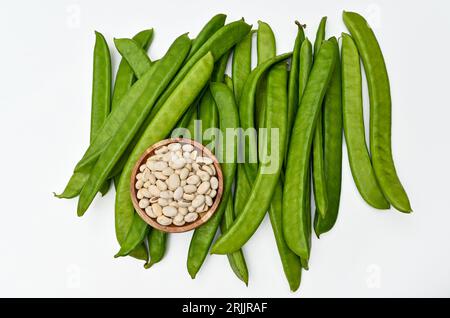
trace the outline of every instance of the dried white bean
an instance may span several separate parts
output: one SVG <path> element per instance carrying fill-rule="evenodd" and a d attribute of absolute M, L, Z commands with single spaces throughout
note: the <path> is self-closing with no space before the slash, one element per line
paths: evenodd
<path fill-rule="evenodd" d="M 171 191 L 164 191 L 160 192 L 160 198 L 167 199 L 172 199 L 173 197 L 173 192 Z"/>
<path fill-rule="evenodd" d="M 198 218 L 198 214 L 196 213 L 188 213 L 184 218 L 185 221 L 188 222 L 193 222 Z"/>
<path fill-rule="evenodd" d="M 136 179 L 138 180 L 142 180 L 143 176 L 143 173 L 139 173 L 136 175 Z"/>
<path fill-rule="evenodd" d="M 210 197 L 213 198 L 216 196 L 217 192 L 217 191 L 213 189 L 209 194 Z"/>
<path fill-rule="evenodd" d="M 184 168 L 180 170 L 180 178 L 181 180 L 185 180 L 187 178 L 189 174 L 189 170 L 186 168 Z"/>
<path fill-rule="evenodd" d="M 152 218 L 156 218 L 157 216 L 155 215 L 151 206 L 147 206 L 145 209 L 146 214 L 150 217 Z"/>
<path fill-rule="evenodd" d="M 213 170 L 209 167 L 211 166 L 205 165 L 203 167 L 202 165 L 202 170 L 206 171 L 208 174 L 212 176 L 213 174 L 214 176 Z"/>
<path fill-rule="evenodd" d="M 200 178 L 203 181 L 207 181 L 211 178 L 210 177 L 209 173 L 206 172 L 202 170 L 198 170 L 196 173 Z"/>
<path fill-rule="evenodd" d="M 185 193 L 183 195 L 183 199 L 189 201 L 191 201 L 195 199 L 195 194 L 191 194 Z"/>
<path fill-rule="evenodd" d="M 156 203 L 155 203 L 151 205 L 153 212 L 157 217 L 162 215 L 162 209 L 160 205 Z"/>
<path fill-rule="evenodd" d="M 177 188 L 179 187 L 180 183 L 180 179 L 178 175 L 177 174 L 173 174 L 168 178 L 167 183 L 169 190 L 173 191 Z"/>
<path fill-rule="evenodd" d="M 136 195 L 138 199 L 143 199 L 144 197 L 144 195 L 142 191 L 144 189 L 140 189 L 138 190 Z"/>
<path fill-rule="evenodd" d="M 191 176 L 186 180 L 187 184 L 196 184 L 200 181 L 200 177 L 197 175 L 193 175 Z"/>
<path fill-rule="evenodd" d="M 174 169 L 180 169 L 184 167 L 186 163 L 185 159 L 183 158 L 179 158 L 175 160 L 173 160 L 170 162 L 170 166 Z"/>
<path fill-rule="evenodd" d="M 164 206 L 162 210 L 163 214 L 168 217 L 175 217 L 173 216 L 177 215 L 178 211 L 175 207 L 171 206 Z"/>
<path fill-rule="evenodd" d="M 159 216 L 158 215 L 157 222 L 160 224 L 164 226 L 167 226 L 171 224 L 172 223 L 172 219 L 167 217 L 163 215 Z"/>
<path fill-rule="evenodd" d="M 179 207 L 181 207 L 188 208 L 191 204 L 190 202 L 183 200 L 179 201 L 178 202 Z"/>
<path fill-rule="evenodd" d="M 171 151 L 173 152 L 178 150 L 181 149 L 181 144 L 179 143 L 172 143 L 168 145 L 167 148 Z"/>
<path fill-rule="evenodd" d="M 153 173 L 156 178 L 160 180 L 164 180 L 164 181 L 168 179 L 168 177 L 163 174 L 161 173 L 163 172 L 157 171 L 156 171 Z"/>
<path fill-rule="evenodd" d="M 179 214 L 186 215 L 188 213 L 188 209 L 184 207 L 179 207 L 178 210 Z"/>
<path fill-rule="evenodd" d="M 173 219 L 173 224 L 177 226 L 181 226 L 185 224 L 184 215 L 180 214 L 177 214 Z"/>
<path fill-rule="evenodd" d="M 190 184 L 187 185 L 183 187 L 184 193 L 195 193 L 197 191 L 197 187 L 194 185 L 188 185 Z"/>
<path fill-rule="evenodd" d="M 145 199 L 141 199 L 139 202 L 139 206 L 141 209 L 145 209 L 148 205 L 149 207 L 150 202 L 149 204 L 149 200 L 144 198 Z"/>
<path fill-rule="evenodd" d="M 217 178 L 216 177 L 212 177 L 210 181 L 211 184 L 211 188 L 215 190 L 218 188 L 219 183 Z"/>
<path fill-rule="evenodd" d="M 194 150 L 194 146 L 191 144 L 184 144 L 182 147 L 183 151 L 188 152 L 192 152 Z"/>
<path fill-rule="evenodd" d="M 210 183 L 207 181 L 202 182 L 198 187 L 197 190 L 198 195 L 199 194 L 205 194 L 210 188 Z"/>
<path fill-rule="evenodd" d="M 156 150 L 155 149 L 155 154 L 164 154 L 168 152 L 169 150 L 167 146 L 162 146 L 162 147 Z"/>
<path fill-rule="evenodd" d="M 207 206 L 211 207 L 213 205 L 213 201 L 211 197 L 208 195 L 206 196 L 205 197 L 205 202 Z"/>
<path fill-rule="evenodd" d="M 177 188 L 174 192 L 173 196 L 174 200 L 180 200 L 184 194 L 183 189 L 181 186 Z"/>
<path fill-rule="evenodd" d="M 188 209 L 189 212 L 195 212 L 195 208 L 191 206 L 189 206 Z"/>
<path fill-rule="evenodd" d="M 169 176 L 173 174 L 174 174 L 174 170 L 171 168 L 170 167 L 166 167 L 166 168 L 162 170 L 162 173 L 167 176 Z"/>
<path fill-rule="evenodd" d="M 160 191 L 156 185 L 151 185 L 151 187 L 150 185 L 148 189 L 149 191 L 151 196 L 154 197 L 158 197 L 160 193 Z"/>
<path fill-rule="evenodd" d="M 140 172 L 142 172 L 148 167 L 144 164 L 140 166 L 139 169 Z"/>
<path fill-rule="evenodd" d="M 197 208 L 202 205 L 205 201 L 205 196 L 200 194 L 199 196 L 198 194 L 192 202 L 192 207 Z"/>
<path fill-rule="evenodd" d="M 138 180 L 135 185 L 136 189 L 138 189 L 138 190 L 142 188 L 144 184 L 142 180 Z"/>
<path fill-rule="evenodd" d="M 168 188 L 166 183 L 160 180 L 157 180 L 156 183 L 157 188 L 161 191 L 164 191 L 168 189 L 166 188 Z"/>
<path fill-rule="evenodd" d="M 158 204 L 163 207 L 168 206 L 169 204 L 169 200 L 167 199 L 159 198 L 158 200 Z"/>
<path fill-rule="evenodd" d="M 202 205 L 196 208 L 196 212 L 199 213 L 204 211 L 205 206 L 204 202 Z"/>

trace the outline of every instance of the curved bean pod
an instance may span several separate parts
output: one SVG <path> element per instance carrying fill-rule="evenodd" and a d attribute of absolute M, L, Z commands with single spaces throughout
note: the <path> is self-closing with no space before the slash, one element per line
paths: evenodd
<path fill-rule="evenodd" d="M 193 102 L 208 80 L 211 75 L 213 68 L 213 60 L 212 56 L 209 52 L 193 66 L 191 70 L 166 102 L 157 115 L 151 122 L 130 155 L 121 175 L 116 193 L 115 211 L 116 215 L 116 233 L 119 243 L 123 241 L 123 237 L 131 230 L 133 218 L 135 214 L 134 208 L 130 198 L 129 185 L 133 166 L 144 151 L 153 144 L 169 135 L 179 119 L 186 110 Z M 155 67 L 159 67 L 159 62 Z"/>
<path fill-rule="evenodd" d="M 360 62 L 360 57 L 356 46 L 350 35 L 343 33 L 342 36 L 342 92 L 343 114 L 343 124 L 350 166 L 355 183 L 359 192 L 365 201 L 370 205 L 378 209 L 387 209 L 391 206 L 384 196 L 380 188 L 374 172 L 365 139 L 365 133 L 363 113 L 362 81 Z"/>
<path fill-rule="evenodd" d="M 226 254 L 234 252 L 240 249 L 250 238 L 257 229 L 262 221 L 270 204 L 273 192 L 277 184 L 281 171 L 284 155 L 284 150 L 286 133 L 287 107 L 287 66 L 285 62 L 280 62 L 269 71 L 267 79 L 268 96 L 267 101 L 266 117 L 267 129 L 271 134 L 273 129 L 278 129 L 278 142 L 273 149 L 268 149 L 263 155 L 261 163 L 251 192 L 244 209 L 226 233 L 220 236 L 211 249 L 211 253 L 218 254 Z M 269 140 L 267 148 L 271 148 L 272 144 Z M 270 134 L 267 138 L 273 138 Z M 270 152 L 271 158 L 267 157 Z"/>
<path fill-rule="evenodd" d="M 241 280 L 248 286 L 248 270 L 242 249 L 235 252 L 227 254 L 227 258 L 232 269 L 236 276 Z M 227 202 L 227 206 L 221 223 L 221 232 L 224 233 L 231 227 L 233 222 L 235 218 L 233 208 L 233 202 L 230 197 Z"/>
<path fill-rule="evenodd" d="M 249 32 L 240 42 L 236 44 L 233 55 L 232 62 L 232 69 L 233 89 L 235 96 L 235 100 L 239 101 L 245 82 L 249 75 L 251 71 L 251 58 L 252 38 L 253 32 Z"/>
<path fill-rule="evenodd" d="M 222 200 L 218 208 L 209 221 L 195 230 L 190 243 L 187 262 L 187 268 L 191 277 L 194 278 L 200 269 L 207 255 L 224 213 L 227 207 L 227 202 L 231 197 L 231 190 L 236 168 L 236 150 L 237 148 L 236 137 L 234 141 L 227 141 L 227 133 L 223 137 L 223 146 L 232 142 L 233 148 L 227 147 L 219 147 L 216 151 L 218 158 L 224 158 L 222 163 L 223 181 L 224 184 Z M 211 83 L 210 87 L 212 95 L 215 101 L 219 111 L 220 127 L 237 128 L 239 125 L 239 120 L 237 108 L 232 91 L 224 83 Z"/>
<path fill-rule="evenodd" d="M 132 69 L 137 78 L 143 77 L 146 72 L 150 69 L 152 63 L 146 52 L 138 43 L 131 39 L 124 38 L 120 39 L 114 39 L 114 42 L 117 49 L 122 56 L 127 61 L 129 65 Z"/>
<path fill-rule="evenodd" d="M 132 251 L 142 243 L 146 237 L 149 229 L 149 227 L 141 218 L 137 213 L 135 213 L 131 227 L 127 234 L 125 239 L 122 243 L 119 252 L 114 256 L 115 258 L 129 255 Z"/>
<path fill-rule="evenodd" d="M 215 34 L 218 30 L 224 26 L 227 15 L 223 14 L 217 14 L 209 20 L 199 33 L 195 39 L 193 40 L 190 52 L 188 56 L 188 59 L 194 55 L 207 40 Z"/>
<path fill-rule="evenodd" d="M 372 163 L 378 182 L 385 197 L 395 208 L 401 212 L 408 213 L 412 211 L 408 197 L 397 175 L 393 159 L 391 145 L 391 104 L 390 85 L 385 63 L 381 50 L 374 33 L 364 18 L 356 13 L 343 11 L 343 19 L 345 24 L 349 30 L 355 42 L 362 59 L 368 83 L 370 104 L 370 146 L 372 158 Z"/>
<path fill-rule="evenodd" d="M 333 37 L 329 39 L 335 48 L 335 53 L 337 62 L 327 91 L 324 100 L 322 113 L 323 113 L 323 137 L 324 168 L 326 180 L 326 188 L 328 203 L 327 213 L 324 217 L 316 212 L 314 226 L 317 237 L 330 230 L 334 225 L 337 219 L 339 208 L 341 188 L 342 152 L 342 115 L 341 86 L 341 72 L 339 50 L 339 46 L 337 38 Z"/>
<path fill-rule="evenodd" d="M 151 229 L 148 235 L 148 242 L 150 258 L 149 262 L 145 264 L 144 268 L 149 268 L 155 264 L 161 261 L 165 254 L 167 242 L 167 237 L 168 237 L 167 233 L 155 229 Z"/>
<path fill-rule="evenodd" d="M 314 195 L 316 206 L 316 210 L 322 217 L 326 217 L 328 206 L 328 200 L 326 186 L 326 181 L 324 161 L 323 138 L 323 122 L 322 109 L 319 113 L 316 124 L 312 148 L 312 171 L 314 190 Z M 314 45 L 314 56 L 316 57 L 325 38 L 325 30 L 327 18 L 323 16 L 318 28 Z"/>
<path fill-rule="evenodd" d="M 311 217 L 310 210 L 307 210 L 307 192 L 309 181 L 309 166 L 311 150 L 311 146 L 314 133 L 314 129 L 326 90 L 330 81 L 336 62 L 336 56 L 334 52 L 334 45 L 330 42 L 324 41 L 320 51 L 312 68 L 300 105 L 293 128 L 289 145 L 288 161 L 286 167 L 283 194 L 283 231 L 286 242 L 290 249 L 299 256 L 304 264 L 306 265 L 309 258 L 310 246 L 310 219 Z"/>
<path fill-rule="evenodd" d="M 282 197 L 283 187 L 281 181 L 279 180 L 272 197 L 272 201 L 269 208 L 269 215 L 277 246 L 284 272 L 289 284 L 291 291 L 295 291 L 299 288 L 301 280 L 301 267 L 302 267 L 300 259 L 296 254 L 289 249 L 284 238 L 282 226 Z"/>
<path fill-rule="evenodd" d="M 114 84 L 114 89 L 113 91 L 111 109 L 113 109 L 120 104 L 119 103 L 122 98 L 128 91 L 131 87 L 134 82 L 136 77 L 133 70 L 131 68 L 126 59 L 122 58 L 119 65 Z M 151 43 L 153 36 L 153 29 L 149 29 L 140 32 L 135 35 L 132 39 L 146 52 Z"/>
<path fill-rule="evenodd" d="M 243 130 L 254 129 L 255 95 L 257 85 L 262 75 L 273 65 L 290 57 L 292 53 L 285 53 L 272 58 L 257 66 L 250 74 L 245 84 L 239 104 L 239 111 L 241 126 Z M 257 158 L 257 143 L 249 142 L 245 144 L 245 150 L 246 160 L 244 165 L 248 180 L 254 180 L 256 176 L 258 167 Z M 250 140 L 252 141 L 256 141 L 256 136 Z"/>

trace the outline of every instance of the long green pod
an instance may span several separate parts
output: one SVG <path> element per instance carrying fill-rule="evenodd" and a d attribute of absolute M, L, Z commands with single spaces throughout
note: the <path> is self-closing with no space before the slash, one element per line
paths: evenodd
<path fill-rule="evenodd" d="M 284 272 L 289 284 L 291 290 L 295 291 L 299 288 L 301 280 L 301 267 L 302 267 L 300 259 L 295 253 L 291 251 L 287 245 L 283 234 L 282 215 L 282 197 L 283 187 L 280 179 L 279 180 L 272 197 L 272 201 L 269 208 L 269 215 L 277 246 Z"/>
<path fill-rule="evenodd" d="M 136 77 L 132 69 L 126 60 L 127 59 L 122 58 L 119 64 L 115 79 L 111 107 L 113 109 L 118 106 L 120 101 L 130 88 L 135 81 Z M 132 39 L 146 52 L 150 45 L 153 38 L 153 29 L 147 29 L 149 30 L 144 30 L 136 34 Z"/>
<path fill-rule="evenodd" d="M 221 56 L 230 50 L 233 46 L 241 41 L 251 30 L 251 25 L 249 25 L 242 20 L 232 22 L 224 26 L 217 31 L 189 58 L 160 98 L 150 114 L 150 118 L 153 118 L 165 101 L 195 63 L 207 53 L 211 52 L 215 62 L 219 60 Z"/>
<path fill-rule="evenodd" d="M 372 164 L 374 169 L 377 180 L 386 199 L 398 210 L 402 212 L 408 213 L 412 211 L 408 197 L 397 175 L 393 159 L 391 145 L 391 100 L 389 79 L 383 55 L 375 35 L 366 20 L 359 14 L 352 12 L 343 12 L 343 19 L 355 42 L 364 65 L 368 85 L 370 104 L 370 144 Z"/>
<path fill-rule="evenodd" d="M 203 145 L 207 146 L 207 148 L 213 151 L 215 147 L 215 141 L 214 135 L 210 134 L 206 135 L 206 132 L 210 133 L 212 128 L 217 128 L 219 120 L 217 108 L 212 96 L 210 90 L 207 90 L 203 96 L 200 102 L 198 110 L 198 117 L 201 122 L 202 132 L 201 131 Z"/>
<path fill-rule="evenodd" d="M 299 87 L 298 86 L 299 91 L 298 100 L 300 105 L 308 80 L 309 76 L 313 63 L 312 45 L 309 39 L 307 37 L 303 42 L 301 46 L 300 52 L 299 71 L 299 81 L 298 79 Z"/>
<path fill-rule="evenodd" d="M 175 42 L 161 61 L 154 66 L 155 72 L 149 71 L 145 76 L 151 78 L 146 89 L 128 115 L 126 119 L 111 138 L 107 146 L 97 161 L 90 174 L 89 178 L 80 193 L 80 197 L 77 210 L 78 215 L 83 215 L 96 195 L 92 191 L 97 189 L 98 180 L 106 180 L 117 162 L 120 158 L 144 121 L 148 113 L 154 104 L 156 99 L 178 69 L 188 51 L 190 40 L 181 35 Z"/>
<path fill-rule="evenodd" d="M 267 81 L 268 96 L 267 97 L 266 120 L 267 129 L 269 133 L 268 137 L 267 148 L 263 155 L 253 187 L 243 211 L 232 225 L 227 232 L 220 236 L 211 249 L 211 253 L 220 254 L 226 254 L 234 252 L 240 249 L 250 238 L 257 229 L 262 221 L 270 204 L 273 192 L 275 189 L 279 178 L 283 162 L 286 132 L 287 110 L 287 66 L 285 62 L 280 62 L 272 67 L 268 74 Z"/>
<path fill-rule="evenodd" d="M 221 127 L 225 127 L 233 129 L 232 141 L 228 138 L 227 132 L 223 137 L 223 141 L 222 146 L 217 149 L 216 154 L 218 158 L 222 161 L 221 165 L 223 174 L 223 192 L 222 199 L 217 210 L 208 222 L 195 230 L 190 243 L 187 261 L 187 268 L 191 277 L 194 278 L 200 269 L 207 255 L 223 216 L 227 207 L 227 201 L 231 199 L 231 190 L 236 168 L 237 142 L 237 138 L 234 131 L 239 125 L 239 118 L 236 103 L 232 92 L 224 83 L 210 83 L 211 92 L 219 111 L 219 118 Z"/>
<path fill-rule="evenodd" d="M 210 38 L 220 29 L 224 26 L 226 18 L 226 14 L 217 14 L 210 19 L 202 29 L 192 43 L 191 49 L 188 56 L 188 59 L 194 55 L 206 41 Z"/>
<path fill-rule="evenodd" d="M 96 39 L 94 49 L 93 76 L 92 91 L 91 119 L 90 142 L 92 142 L 111 111 L 111 58 L 108 45 L 103 35 L 96 31 L 95 33 Z M 110 181 L 105 181 L 105 182 L 100 189 L 101 194 L 104 195 L 108 192 L 110 185 Z"/>
<path fill-rule="evenodd" d="M 248 286 L 248 270 L 242 249 L 235 252 L 227 254 L 227 256 L 230 266 L 237 277 L 241 280 Z M 227 205 L 221 224 L 221 232 L 224 233 L 231 227 L 233 222 L 235 218 L 233 207 L 233 202 L 230 197 L 227 203 Z"/>
<path fill-rule="evenodd" d="M 276 55 L 276 43 L 274 34 L 269 24 L 258 20 L 257 41 L 257 64 L 259 65 Z M 263 75 L 259 82 L 257 86 L 256 96 L 255 115 L 255 127 L 258 128 L 264 123 L 264 118 L 265 114 L 264 109 L 266 108 L 267 100 L 267 84 L 266 75 Z"/>
<path fill-rule="evenodd" d="M 341 73 L 339 49 L 337 38 L 333 37 L 329 39 L 335 48 L 335 53 L 337 62 L 327 91 L 324 98 L 323 109 L 323 126 L 324 168 L 326 180 L 326 188 L 328 203 L 327 213 L 324 218 L 320 213 L 315 215 L 314 229 L 318 238 L 322 234 L 330 230 L 334 225 L 337 219 L 339 208 L 341 189 L 342 154 L 343 122 L 342 115 L 341 80 Z"/>
<path fill-rule="evenodd" d="M 365 139 L 365 133 L 363 113 L 362 80 L 360 62 L 360 58 L 357 47 L 350 35 L 343 33 L 342 36 L 341 62 L 342 66 L 342 93 L 343 115 L 343 124 L 350 166 L 355 183 L 360 194 L 367 203 L 377 209 L 387 209 L 391 206 L 383 194 L 376 178 Z"/>
<path fill-rule="evenodd" d="M 257 149 L 256 132 L 254 128 L 255 98 L 257 85 L 260 79 L 267 70 L 274 65 L 290 57 L 292 53 L 285 53 L 272 58 L 257 66 L 250 74 L 245 84 L 239 104 L 239 113 L 241 126 L 244 132 L 249 134 L 250 139 L 246 143 L 244 139 L 245 162 L 244 166 L 247 177 L 250 180 L 255 180 L 258 168 L 257 155 Z"/>
<path fill-rule="evenodd" d="M 143 267 L 149 268 L 162 260 L 164 256 L 166 251 L 167 241 L 168 234 L 164 232 L 154 229 L 152 229 L 148 235 L 148 243 L 150 259 L 148 263 Z"/>
<path fill-rule="evenodd" d="M 116 235 L 120 244 L 128 232 L 132 230 L 132 223 L 135 213 L 129 191 L 132 169 L 138 159 L 147 148 L 158 141 L 163 139 L 168 136 L 178 121 L 186 110 L 194 101 L 196 97 L 206 84 L 212 73 L 214 61 L 211 54 L 209 52 L 195 64 L 169 98 L 153 120 L 151 122 L 130 155 L 121 175 L 116 193 L 115 211 L 116 219 Z M 156 66 L 155 67 L 159 66 L 159 62 Z"/>
<path fill-rule="evenodd" d="M 251 71 L 251 60 L 252 42 L 252 38 L 253 32 L 249 32 L 239 43 L 237 43 L 234 49 L 232 60 L 232 68 L 233 90 L 236 100 L 239 101 L 243 88 L 248 77 Z"/>
<path fill-rule="evenodd" d="M 120 39 L 114 39 L 115 46 L 121 55 L 126 60 L 133 71 L 137 78 L 143 77 L 145 73 L 147 73 L 150 68 L 152 63 L 145 50 L 138 43 L 131 39 L 122 38 Z"/>
<path fill-rule="evenodd" d="M 129 255 L 132 251 L 142 243 L 146 237 L 149 229 L 149 227 L 141 218 L 137 213 L 135 213 L 133 219 L 132 225 L 129 232 L 127 234 L 125 239 L 122 243 L 119 251 L 115 256 L 116 258 L 125 256 Z"/>
<path fill-rule="evenodd" d="M 267 23 L 258 20 L 257 43 L 257 61 L 259 65 L 276 55 L 276 43 L 273 31 Z M 259 129 L 264 128 L 265 122 L 265 111 L 267 104 L 267 74 L 263 74 L 256 87 L 255 114 L 255 128 Z M 260 157 L 262 152 L 261 148 L 265 146 L 260 140 L 262 136 L 258 136 L 258 157 Z M 245 195 L 248 195 L 248 191 Z"/>
<path fill-rule="evenodd" d="M 325 171 L 323 142 L 323 120 L 322 111 L 319 111 L 318 119 L 317 119 L 313 141 L 312 150 L 312 162 L 314 194 L 316 210 L 322 217 L 326 217 L 328 206 L 328 202 Z M 325 39 L 325 30 L 327 18 L 323 17 L 320 22 L 316 35 L 316 38 L 314 44 L 314 56 L 315 58 L 320 51 L 321 44 Z"/>
<path fill-rule="evenodd" d="M 293 54 L 291 60 L 291 64 L 289 76 L 288 91 L 288 117 L 287 132 L 287 136 L 286 140 L 289 141 L 290 132 L 292 128 L 299 105 L 299 80 L 300 58 L 300 53 L 302 44 L 305 39 L 304 26 L 297 21 L 296 20 L 296 24 L 298 28 L 293 50 Z M 287 146 L 286 148 L 286 158 L 287 156 Z"/>
<path fill-rule="evenodd" d="M 286 242 L 290 249 L 298 255 L 306 265 L 309 259 L 310 247 L 310 220 L 311 216 L 310 211 L 307 207 L 308 203 L 308 192 L 310 160 L 311 148 L 315 125 L 319 114 L 325 93 L 332 76 L 336 62 L 336 56 L 334 50 L 334 45 L 328 41 L 324 41 L 317 57 L 314 63 L 305 89 L 291 134 L 291 138 L 289 145 L 288 161 L 286 166 L 284 187 L 283 192 L 283 231 Z"/>

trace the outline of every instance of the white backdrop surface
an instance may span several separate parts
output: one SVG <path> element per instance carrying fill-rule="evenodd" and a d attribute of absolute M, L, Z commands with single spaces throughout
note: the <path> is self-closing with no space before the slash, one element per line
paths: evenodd
<path fill-rule="evenodd" d="M 85 297 L 335 297 L 450 296 L 449 140 L 449 98 L 450 47 L 447 39 L 450 28 L 450 2 L 442 0 L 416 1 L 244 1 L 240 0 L 164 1 L 91 1 L 83 0 L 9 1 L 0 3 L 0 26 L 2 42 L 0 53 L 0 132 L 2 143 L 0 162 L 0 296 Z M 268 218 L 244 248 L 250 273 L 250 284 L 247 288 L 232 274 L 225 256 L 210 256 L 194 281 L 188 276 L 185 263 L 191 233 L 171 236 L 166 258 L 149 270 L 143 269 L 142 264 L 131 258 L 113 259 L 118 247 L 114 236 L 113 190 L 102 200 L 97 198 L 83 219 L 76 216 L 76 200 L 55 200 L 51 191 L 61 191 L 89 140 L 90 95 L 94 30 L 100 30 L 107 38 L 113 52 L 113 65 L 117 66 L 119 57 L 112 44 L 112 37 L 129 37 L 143 28 L 155 28 L 155 38 L 149 52 L 152 58 L 160 57 L 176 36 L 189 30 L 192 38 L 212 15 L 220 12 L 228 14 L 228 21 L 244 18 L 255 26 L 259 19 L 268 22 L 276 33 L 278 54 L 291 50 L 296 32 L 295 19 L 307 24 L 307 35 L 312 39 L 321 16 L 328 16 L 327 35 L 339 35 L 345 29 L 340 16 L 343 9 L 360 12 L 368 18 L 376 33 L 386 58 L 392 86 L 393 108 L 393 151 L 399 175 L 410 197 L 414 213 L 406 215 L 394 211 L 382 212 L 370 208 L 361 198 L 353 182 L 344 149 L 342 195 L 339 219 L 334 229 L 319 240 L 314 238 L 309 272 L 304 272 L 300 291 L 291 293 L 285 281 Z"/>

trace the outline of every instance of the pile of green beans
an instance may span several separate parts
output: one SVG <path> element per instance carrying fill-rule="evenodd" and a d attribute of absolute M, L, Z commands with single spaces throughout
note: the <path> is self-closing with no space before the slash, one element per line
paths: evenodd
<path fill-rule="evenodd" d="M 322 18 L 316 31 L 313 45 L 306 35 L 306 26 L 295 20 L 297 33 L 290 52 L 277 54 L 275 34 L 268 23 L 259 20 L 255 30 L 242 19 L 227 24 L 225 14 L 214 15 L 192 41 L 185 33 L 176 38 L 164 56 L 154 62 L 146 54 L 153 38 L 153 29 L 143 30 L 131 38 L 114 39 L 114 44 L 121 58 L 114 80 L 108 43 L 101 33 L 95 31 L 90 136 L 90 142 L 63 192 L 55 196 L 62 198 L 78 198 L 77 215 L 83 216 L 98 193 L 106 196 L 112 181 L 115 187 L 115 230 L 119 247 L 115 257 L 130 256 L 145 262 L 144 267 L 149 268 L 163 259 L 167 248 L 168 234 L 152 228 L 135 212 L 130 195 L 130 180 L 133 166 L 145 150 L 162 139 L 176 137 L 181 128 L 214 152 L 221 161 L 224 185 L 222 199 L 211 220 L 194 230 L 187 255 L 187 271 L 192 278 L 196 277 L 209 254 L 226 254 L 231 268 L 236 277 L 248 285 L 249 276 L 244 247 L 268 214 L 285 277 L 292 291 L 299 289 L 303 269 L 308 270 L 312 247 L 312 232 L 318 237 L 335 227 L 340 206 L 343 141 L 345 137 L 351 173 L 362 199 L 375 209 L 394 208 L 407 214 L 412 211 L 408 197 L 397 175 L 391 147 L 391 95 L 386 63 L 374 33 L 365 19 L 357 13 L 343 11 L 343 20 L 350 33 L 343 33 L 339 39 L 326 36 L 327 17 Z M 366 144 L 363 111 L 361 60 L 367 79 L 370 101 L 370 149 Z M 257 66 L 252 69 L 252 50 L 257 50 Z M 217 129 L 222 138 L 217 139 L 212 129 Z M 254 35 L 257 46 L 253 47 Z M 236 133 L 229 135 L 230 129 Z"/>

